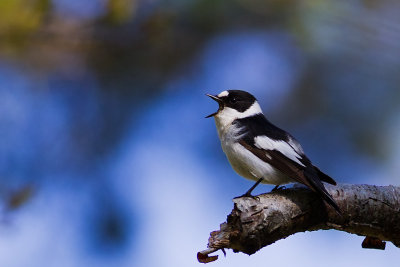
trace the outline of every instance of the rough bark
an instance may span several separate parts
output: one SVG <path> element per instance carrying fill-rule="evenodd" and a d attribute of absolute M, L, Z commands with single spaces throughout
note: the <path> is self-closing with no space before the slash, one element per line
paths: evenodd
<path fill-rule="evenodd" d="M 355 185 L 342 184 L 337 186 L 326 185 L 327 189 L 342 210 L 342 215 L 338 214 L 335 210 L 326 204 L 315 194 L 306 188 L 294 188 L 281 190 L 261 195 L 255 198 L 245 197 L 234 199 L 234 207 L 226 222 L 220 225 L 220 230 L 212 232 L 208 244 L 209 249 L 198 253 L 198 258 L 201 263 L 216 260 L 216 256 L 209 258 L 208 254 L 227 247 L 237 252 L 242 252 L 250 255 L 262 248 L 288 236 L 298 232 L 312 231 L 324 229 L 334 229 L 362 236 L 367 236 L 374 239 L 392 242 L 395 246 L 400 247 L 400 187 L 390 186 Z"/>

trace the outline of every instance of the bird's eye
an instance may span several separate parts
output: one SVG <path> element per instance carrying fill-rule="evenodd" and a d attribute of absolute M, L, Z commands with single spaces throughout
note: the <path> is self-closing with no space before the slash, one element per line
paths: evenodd
<path fill-rule="evenodd" d="M 234 98 L 231 98 L 230 102 L 232 103 L 236 103 L 237 102 L 237 98 L 233 97 Z"/>

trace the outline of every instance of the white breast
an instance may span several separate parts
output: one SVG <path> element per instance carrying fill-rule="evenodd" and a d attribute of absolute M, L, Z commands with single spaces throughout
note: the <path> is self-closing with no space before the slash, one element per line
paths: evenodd
<path fill-rule="evenodd" d="M 267 163 L 263 161 L 256 156 L 237 142 L 240 137 L 240 128 L 238 128 L 234 125 L 219 128 L 217 124 L 218 133 L 221 141 L 221 145 L 232 167 L 237 173 L 245 178 L 252 180 L 257 180 L 260 178 L 264 178 L 263 184 L 264 183 L 279 185 L 289 183 L 294 181 Z"/>

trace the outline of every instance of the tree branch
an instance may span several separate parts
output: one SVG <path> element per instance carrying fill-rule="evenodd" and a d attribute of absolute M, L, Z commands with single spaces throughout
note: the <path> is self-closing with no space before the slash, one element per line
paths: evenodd
<path fill-rule="evenodd" d="M 326 185 L 327 189 L 342 210 L 342 216 L 321 200 L 317 195 L 306 188 L 297 187 L 260 195 L 255 198 L 245 197 L 234 199 L 234 208 L 227 218 L 227 222 L 221 223 L 219 231 L 215 231 L 210 234 L 208 249 L 198 253 L 198 258 L 201 263 L 216 260 L 215 256 L 209 258 L 208 254 L 224 248 L 229 248 L 236 252 L 242 252 L 250 255 L 264 247 L 298 232 L 332 229 L 369 237 L 373 240 L 381 240 L 390 241 L 396 246 L 400 248 L 400 187 L 388 186 L 356 185 L 341 184 L 336 186 Z"/>

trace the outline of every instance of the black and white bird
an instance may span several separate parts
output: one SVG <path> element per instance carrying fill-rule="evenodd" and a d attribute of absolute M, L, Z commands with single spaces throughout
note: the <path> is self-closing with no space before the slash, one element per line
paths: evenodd
<path fill-rule="evenodd" d="M 292 136 L 288 133 L 274 125 L 266 119 L 255 97 L 247 92 L 239 90 L 226 90 L 217 95 L 206 94 L 218 103 L 219 107 L 218 111 L 206 117 L 214 117 L 218 134 L 222 148 L 228 159 L 232 167 L 237 173 L 245 178 L 256 181 L 256 183 L 242 196 L 250 196 L 253 189 L 261 183 L 271 184 L 276 185 L 275 190 L 281 185 L 297 182 L 305 185 L 318 194 L 330 205 L 340 213 L 340 209 L 323 185 L 322 181 L 330 184 L 337 185 L 334 180 L 314 166 L 305 154 L 299 142 Z"/>

